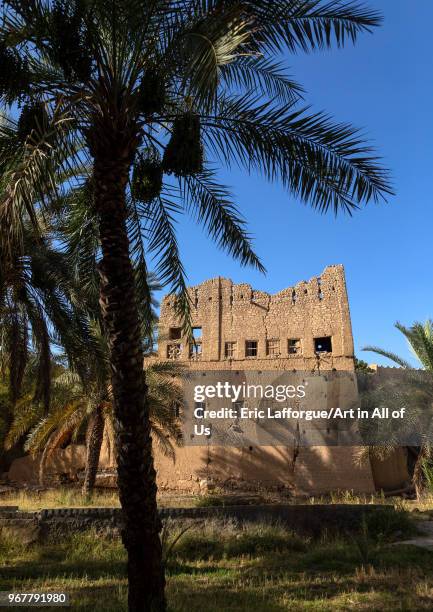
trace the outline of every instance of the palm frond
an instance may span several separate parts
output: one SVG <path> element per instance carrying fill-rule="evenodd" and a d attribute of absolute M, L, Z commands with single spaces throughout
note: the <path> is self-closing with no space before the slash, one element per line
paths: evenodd
<path fill-rule="evenodd" d="M 156 262 L 155 274 L 163 286 L 169 286 L 175 295 L 176 309 L 183 322 L 184 329 L 190 332 L 190 300 L 187 288 L 186 277 L 179 250 L 175 227 L 175 215 L 182 211 L 180 206 L 175 202 L 169 200 L 164 195 L 152 201 L 149 205 L 149 214 L 150 220 L 148 228 L 149 234 L 149 249 Z"/>
<path fill-rule="evenodd" d="M 20 398 L 15 404 L 13 414 L 13 420 L 5 439 L 5 449 L 7 450 L 13 447 L 34 425 L 38 421 L 42 418 L 43 412 L 40 405 L 35 403 L 31 394 Z"/>
<path fill-rule="evenodd" d="M 190 22 L 185 30 L 180 29 L 180 47 L 177 51 L 185 61 L 185 73 L 188 78 L 188 87 L 198 103 L 203 106 L 211 107 L 217 100 L 220 67 L 230 64 L 242 53 L 242 48 L 248 41 L 251 35 L 249 23 L 243 16 L 242 6 L 238 4 L 233 4 L 225 10 L 215 12 L 203 19 Z"/>
<path fill-rule="evenodd" d="M 47 435 L 46 441 L 40 458 L 39 469 L 39 480 L 41 485 L 44 484 L 44 477 L 46 465 L 53 454 L 66 441 L 75 433 L 82 423 L 86 408 L 80 407 L 65 418 L 62 424 L 53 431 Z"/>
<path fill-rule="evenodd" d="M 194 219 L 206 229 L 211 239 L 215 241 L 217 245 L 245 266 L 249 265 L 264 273 L 265 269 L 260 260 L 252 249 L 251 238 L 245 230 L 245 222 L 236 208 L 230 200 L 230 195 L 227 189 L 216 182 L 213 173 L 209 171 L 202 174 L 191 176 L 180 180 L 181 190 L 181 195 L 185 208 L 193 214 Z"/>
<path fill-rule="evenodd" d="M 394 325 L 407 339 L 414 355 L 426 370 L 433 371 L 433 348 L 432 325 L 431 321 L 427 320 L 425 324 L 416 322 L 409 328 L 408 328 L 398 322 Z"/>
<path fill-rule="evenodd" d="M 268 103 L 260 103 L 259 99 L 230 97 L 224 100 L 217 115 L 203 118 L 204 137 L 210 150 L 226 164 L 235 162 L 247 169 L 262 172 L 268 180 L 279 180 L 298 198 L 325 213 L 330 207 L 336 212 L 341 209 L 349 212 L 360 204 L 383 199 L 392 192 L 387 171 L 379 165 L 377 156 L 361 139 L 358 131 L 349 125 L 333 124 L 327 116 L 321 113 L 310 115 L 304 110 L 294 111 L 291 106 L 276 107 Z"/>
<path fill-rule="evenodd" d="M 87 403 L 83 403 L 81 399 L 69 402 L 67 405 L 56 406 L 49 414 L 39 421 L 36 425 L 30 432 L 27 438 L 24 449 L 34 456 L 39 452 L 46 447 L 48 440 L 52 434 L 60 430 L 64 432 L 67 427 L 71 424 L 70 433 L 74 430 L 76 422 L 83 418 L 87 409 Z"/>
<path fill-rule="evenodd" d="M 392 361 L 403 368 L 411 369 L 410 363 L 403 358 L 392 352 L 373 346 L 365 346 L 360 350 L 368 352 L 372 352 L 384 357 Z"/>
<path fill-rule="evenodd" d="M 43 209 L 47 197 L 53 194 L 57 194 L 56 171 L 70 157 L 75 155 L 74 145 L 70 143 L 67 135 L 72 118 L 57 105 L 45 125 L 35 127 L 24 144 L 19 160 L 15 156 L 13 165 L 8 173 L 2 176 L 2 181 L 4 193 L 0 200 L 0 228 L 5 239 L 4 244 L 5 254 L 8 247 L 10 253 L 15 253 L 21 249 L 24 232 L 24 224 L 26 217 L 30 220 L 37 235 L 43 235 L 43 218 L 37 211 L 35 206 L 36 202 L 41 203 Z M 62 147 L 55 146 L 57 142 L 62 142 Z"/>
<path fill-rule="evenodd" d="M 287 76 L 284 65 L 280 62 L 271 61 L 271 59 L 252 55 L 254 56 L 242 56 L 235 62 L 229 63 L 221 67 L 220 71 L 222 80 L 232 89 L 236 88 L 244 90 L 246 95 L 251 95 L 253 91 L 263 96 L 277 101 L 285 105 L 290 105 L 303 98 L 304 91 L 303 87 Z"/>
<path fill-rule="evenodd" d="M 252 15 L 257 31 L 254 40 L 259 49 L 266 49 L 278 53 L 286 48 L 293 53 L 301 50 L 305 52 L 330 46 L 335 43 L 339 46 L 343 46 L 347 40 L 355 42 L 359 34 L 363 32 L 370 32 L 381 24 L 382 18 L 380 13 L 357 1 L 321 0 L 246 0 L 247 14 Z"/>
<path fill-rule="evenodd" d="M 152 440 L 164 455 L 170 457 L 174 463 L 176 457 L 175 453 L 175 449 L 172 441 L 167 435 L 165 431 L 156 423 L 152 422 Z"/>

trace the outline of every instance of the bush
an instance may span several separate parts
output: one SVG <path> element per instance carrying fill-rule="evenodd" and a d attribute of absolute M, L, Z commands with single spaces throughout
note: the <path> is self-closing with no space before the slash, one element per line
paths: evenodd
<path fill-rule="evenodd" d="M 425 486 L 425 488 L 428 493 L 432 493 L 433 491 L 433 465 L 430 459 L 429 460 L 425 460 L 422 465 L 422 470 L 424 478 Z"/>
<path fill-rule="evenodd" d="M 174 555 L 183 559 L 191 561 L 196 560 L 200 560 L 219 559 L 223 557 L 224 547 L 223 541 L 213 534 L 200 534 L 192 532 L 185 535 L 178 543 L 175 548 Z"/>
<path fill-rule="evenodd" d="M 196 507 L 219 507 L 224 506 L 226 505 L 224 499 L 220 497 L 216 496 L 204 496 L 199 498 L 196 502 Z"/>
<path fill-rule="evenodd" d="M 227 558 L 232 558 L 240 556 L 255 556 L 273 552 L 277 553 L 289 551 L 303 552 L 307 550 L 307 540 L 296 535 L 281 526 L 269 524 L 249 525 L 239 525 L 229 522 L 214 522 L 210 521 L 201 525 L 200 530 L 194 527 L 187 531 L 176 544 L 173 554 L 179 558 L 191 561 Z"/>
<path fill-rule="evenodd" d="M 368 513 L 365 519 L 366 530 L 370 538 L 377 542 L 382 541 L 393 541 L 399 538 L 403 539 L 416 533 L 416 530 L 410 518 L 409 513 L 403 510 L 395 510 L 385 507 Z"/>

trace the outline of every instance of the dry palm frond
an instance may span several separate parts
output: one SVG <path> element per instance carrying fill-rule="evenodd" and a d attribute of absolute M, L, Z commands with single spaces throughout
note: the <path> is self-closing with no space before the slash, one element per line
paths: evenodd
<path fill-rule="evenodd" d="M 115 454 L 115 434 L 112 417 L 112 412 L 111 407 L 105 411 L 104 418 L 104 423 L 105 425 L 104 430 L 105 440 L 106 440 L 108 456 L 111 463 L 113 457 Z"/>
<path fill-rule="evenodd" d="M 175 451 L 174 444 L 164 429 L 157 424 L 153 421 L 151 421 L 152 429 L 152 439 L 156 445 L 161 451 L 165 455 L 172 459 L 175 463 Z"/>
<path fill-rule="evenodd" d="M 41 486 L 43 483 L 46 464 L 49 460 L 55 450 L 62 446 L 63 443 L 76 433 L 82 424 L 87 411 L 87 406 L 80 405 L 76 410 L 69 414 L 57 428 L 48 436 L 40 459 L 39 468 L 39 479 Z"/>
<path fill-rule="evenodd" d="M 32 393 L 20 398 L 14 405 L 13 420 L 5 440 L 5 449 L 7 450 L 11 448 L 33 427 L 35 422 L 39 421 L 43 416 L 43 411 L 40 405 L 34 403 Z"/>

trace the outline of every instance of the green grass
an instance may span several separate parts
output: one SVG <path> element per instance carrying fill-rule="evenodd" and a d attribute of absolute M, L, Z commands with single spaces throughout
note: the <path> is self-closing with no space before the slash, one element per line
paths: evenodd
<path fill-rule="evenodd" d="M 92 499 L 84 499 L 79 488 L 67 487 L 58 487 L 49 490 L 37 491 L 20 490 L 0 494 L 0 506 L 11 505 L 19 506 L 21 510 L 30 511 L 42 509 L 69 507 L 120 507 L 117 490 L 96 490 Z M 433 494 L 426 494 L 420 501 L 409 501 L 398 498 L 387 498 L 379 494 L 358 495 L 350 491 L 338 491 L 327 495 L 306 498 L 279 498 L 274 495 L 269 495 L 262 494 L 260 503 L 281 503 L 318 505 L 327 504 L 371 504 L 394 505 L 408 511 L 417 510 L 426 513 L 433 513 Z M 175 492 L 161 492 L 158 496 L 158 507 L 207 507 L 251 503 L 250 497 L 242 495 L 225 495 L 216 493 L 211 495 L 182 494 Z"/>
<path fill-rule="evenodd" d="M 43 509 L 69 507 L 120 507 L 117 491 L 116 490 L 105 492 L 96 491 L 94 495 L 90 500 L 83 497 L 80 490 L 76 488 L 66 487 L 56 487 L 58 488 L 40 491 L 32 491 L 20 490 L 5 494 L 0 497 L 0 506 L 11 505 L 19 506 L 22 511 L 33 511 Z"/>
<path fill-rule="evenodd" d="M 20 490 L 4 493 L 0 497 L 0 507 L 8 505 L 13 505 L 17 506 L 24 511 L 36 511 L 41 509 L 84 507 L 120 507 L 117 490 L 96 490 L 92 498 L 90 499 L 83 497 L 79 488 L 69 487 L 57 487 L 52 489 L 37 491 Z M 191 507 L 195 506 L 199 498 L 193 495 L 167 494 L 159 495 L 158 503 L 159 507 L 171 507 L 176 506 L 187 507 Z"/>
<path fill-rule="evenodd" d="M 367 534 L 369 550 L 368 563 L 363 562 L 363 556 L 357 543 L 352 539 L 325 537 L 315 540 L 293 534 L 280 525 L 256 525 L 241 527 L 232 522 L 207 521 L 191 527 L 177 542 L 167 560 L 167 594 L 171 612 L 227 612 L 257 612 L 356 610 L 433 610 L 433 553 L 415 547 L 389 545 L 392 535 Z M 126 611 L 125 553 L 119 540 L 104 538 L 91 532 L 72 535 L 61 542 L 25 546 L 4 534 L 0 539 L 0 590 L 64 590 L 70 594 L 74 609 L 98 611 Z M 173 541 L 183 524 L 173 523 L 168 525 Z M 400 520 L 394 529 L 404 528 Z"/>

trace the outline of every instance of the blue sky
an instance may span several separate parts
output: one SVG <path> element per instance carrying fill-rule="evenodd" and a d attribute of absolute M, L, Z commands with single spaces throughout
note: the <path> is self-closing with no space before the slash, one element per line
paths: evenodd
<path fill-rule="evenodd" d="M 327 264 L 342 263 L 346 270 L 356 353 L 370 362 L 387 363 L 383 359 L 359 351 L 364 344 L 376 344 L 411 358 L 406 342 L 392 324 L 398 320 L 407 325 L 433 316 L 431 181 L 433 177 L 433 113 L 432 40 L 433 0 L 369 0 L 369 5 L 383 11 L 385 24 L 373 34 L 362 35 L 357 45 L 308 55 L 287 56 L 288 69 L 307 90 L 306 99 L 315 109 L 327 111 L 340 121 L 347 121 L 361 128 L 376 145 L 392 173 L 396 195 L 386 204 L 371 204 L 351 217 L 323 216 L 308 209 L 277 185 L 268 184 L 264 179 L 238 172 L 222 175 L 224 181 L 231 186 L 238 206 L 248 221 L 249 230 L 255 236 L 255 247 L 268 271 L 266 276 L 241 267 L 213 245 L 201 231 L 190 222 L 179 224 L 180 245 L 190 285 L 218 275 L 229 277 L 236 282 L 248 282 L 258 289 L 274 292 L 320 273 Z"/>

